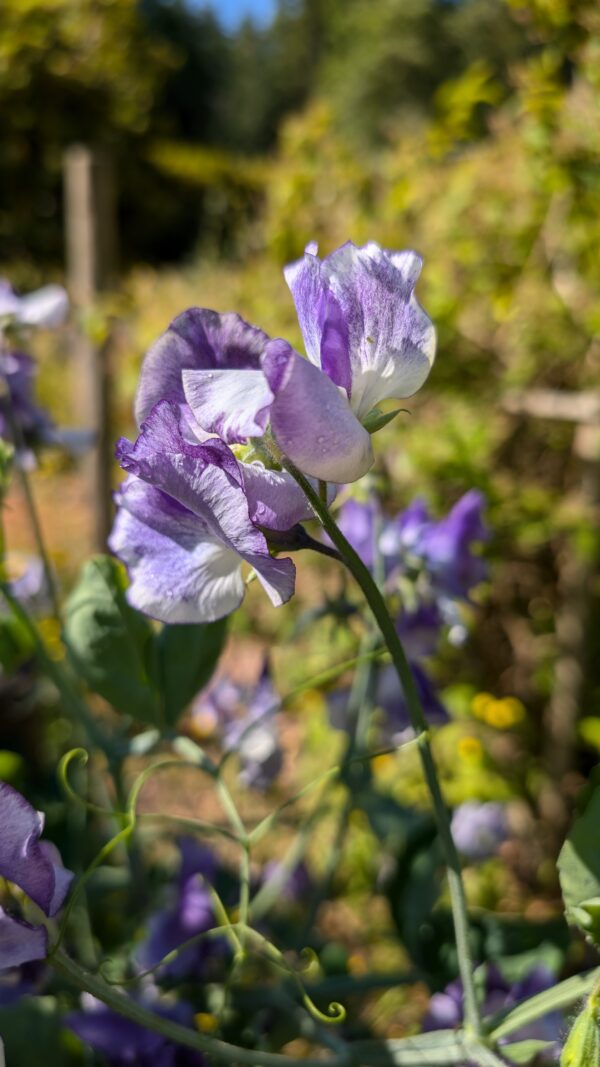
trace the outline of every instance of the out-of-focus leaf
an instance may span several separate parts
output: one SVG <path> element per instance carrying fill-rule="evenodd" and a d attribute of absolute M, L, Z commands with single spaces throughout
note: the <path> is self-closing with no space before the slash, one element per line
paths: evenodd
<path fill-rule="evenodd" d="M 55 998 L 49 996 L 23 997 L 17 1002 L 6 1006 L 0 1009 L 0 1033 L 2 1037 L 7 1065 L 16 1065 L 36 1064 L 42 1060 L 47 1067 L 67 1067 L 78 1062 L 77 1058 L 69 1054 L 59 1006 Z"/>
<path fill-rule="evenodd" d="M 31 637 L 22 622 L 13 615 L 0 616 L 0 665 L 8 675 L 13 673 L 33 655 L 34 648 Z"/>
<path fill-rule="evenodd" d="M 115 709 L 147 723 L 157 723 L 160 709 L 159 696 L 153 678 L 154 634 L 149 620 L 129 606 L 125 596 L 126 580 L 124 569 L 111 557 L 95 557 L 84 565 L 78 583 L 67 601 L 65 609 L 65 638 L 72 660 L 90 688 L 111 703 Z"/>
<path fill-rule="evenodd" d="M 596 1067 L 600 1062 L 600 1012 L 598 1002 L 598 998 L 592 995 L 576 1019 L 561 1054 L 560 1067 Z"/>
<path fill-rule="evenodd" d="M 391 798 L 373 793 L 370 797 L 365 797 L 365 809 L 376 834 L 390 846 L 394 847 L 395 871 L 385 886 L 392 914 L 401 939 L 415 964 L 437 978 L 442 986 L 450 977 L 442 960 L 445 939 L 438 927 L 438 918 L 446 929 L 446 918 L 433 913 L 441 891 L 442 858 L 435 824 L 430 816 L 403 808 Z"/>
<path fill-rule="evenodd" d="M 593 943 L 600 947 L 600 787 L 596 787 L 590 796 L 583 812 L 575 821 L 561 850 L 558 862 L 561 887 L 568 920 L 578 926 Z"/>
<path fill-rule="evenodd" d="M 552 1042 L 540 1040 L 530 1039 L 513 1043 L 502 1047 L 502 1053 L 509 1061 L 515 1064 L 528 1064 L 540 1053 L 552 1047 Z"/>
<path fill-rule="evenodd" d="M 157 669 L 159 686 L 162 694 L 164 717 L 168 725 L 174 724 L 180 714 L 195 695 L 209 680 L 215 668 L 226 638 L 227 620 L 223 619 L 216 622 L 202 625 L 165 625 L 157 639 L 158 648 Z"/>
<path fill-rule="evenodd" d="M 464 1039 L 453 1030 L 441 1030 L 434 1032 L 421 1034 L 411 1037 L 382 1041 L 368 1040 L 355 1042 L 351 1046 L 355 1056 L 355 1061 L 369 1067 L 410 1067 L 426 1064 L 430 1067 L 444 1065 L 464 1063 L 468 1057 L 468 1048 Z"/>

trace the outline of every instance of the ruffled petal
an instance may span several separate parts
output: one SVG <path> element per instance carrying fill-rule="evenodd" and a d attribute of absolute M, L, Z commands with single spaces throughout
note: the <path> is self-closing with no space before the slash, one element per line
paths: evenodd
<path fill-rule="evenodd" d="M 312 518 L 313 514 L 303 493 L 295 481 L 287 472 L 267 469 L 260 461 L 248 464 L 244 463 L 240 464 L 251 520 L 257 525 L 273 531 L 286 531 L 299 522 Z"/>
<path fill-rule="evenodd" d="M 270 342 L 263 358 L 263 369 L 275 397 L 271 410 L 271 427 L 278 444 L 286 456 L 304 473 L 323 480 L 338 483 L 352 482 L 365 474 L 373 462 L 373 457 L 370 437 L 355 417 L 345 396 L 330 379 L 309 362 L 303 359 L 283 340 Z"/>
<path fill-rule="evenodd" d="M 383 399 L 409 397 L 422 386 L 428 375 L 435 355 L 435 330 L 429 318 L 416 300 L 413 291 L 422 266 L 422 259 L 414 252 L 388 252 L 373 242 L 359 248 L 349 241 L 322 262 L 322 274 L 324 281 L 337 300 L 348 327 L 352 378 L 352 408 L 360 419 Z"/>
<path fill-rule="evenodd" d="M 69 310 L 69 298 L 64 288 L 58 285 L 47 285 L 21 298 L 19 304 L 17 319 L 22 325 L 53 328 L 62 324 L 66 318 Z"/>
<path fill-rule="evenodd" d="M 273 394 L 264 375 L 261 370 L 184 370 L 182 375 L 184 394 L 197 422 L 205 432 L 217 434 L 221 439 L 229 443 L 244 443 L 249 438 L 262 436 L 268 424 L 270 408 L 273 400 Z"/>
<path fill-rule="evenodd" d="M 129 478 L 119 494 L 119 508 L 109 541 L 109 548 L 126 564 L 131 580 L 127 595 L 131 605 L 152 617 L 166 623 L 199 623 L 212 622 L 234 611 L 242 602 L 244 590 L 240 556 L 210 534 L 207 524 L 159 490 L 135 478 Z"/>
<path fill-rule="evenodd" d="M 44 959 L 48 952 L 48 936 L 44 926 L 35 927 L 8 914 L 0 906 L 0 966 L 2 970 L 20 966 L 31 961 Z"/>
<path fill-rule="evenodd" d="M 252 522 L 240 467 L 233 454 L 223 442 L 214 439 L 202 444 L 193 444 L 183 438 L 180 410 L 174 405 L 164 401 L 154 408 L 134 445 L 122 439 L 116 451 L 123 467 L 179 504 L 201 522 L 203 542 L 211 539 L 238 556 L 253 567 L 275 605 L 286 601 L 293 594 L 295 570 L 292 560 L 271 558 L 265 537 Z M 216 568 L 218 559 L 226 571 L 219 571 L 219 577 L 228 577 L 227 589 L 231 592 L 232 557 L 219 551 L 218 556 L 211 556 L 211 567 Z"/>
<path fill-rule="evenodd" d="M 340 304 L 326 283 L 321 270 L 322 265 L 316 254 L 317 246 L 312 244 L 307 247 L 303 259 L 284 267 L 284 274 L 294 300 L 307 354 L 310 360 L 327 374 L 335 384 L 345 389 L 350 397 L 352 383 L 350 360 L 348 326 Z"/>
<path fill-rule="evenodd" d="M 49 915 L 54 916 L 61 908 L 65 900 L 75 875 L 69 870 L 64 867 L 58 848 L 52 842 L 46 841 L 42 841 L 39 846 L 45 858 L 51 863 L 54 875 L 54 891 L 49 910 Z"/>
<path fill-rule="evenodd" d="M 5 782 L 0 782 L 0 821 L 2 832 L 0 836 L 0 875 L 15 884 L 49 916 L 53 914 L 52 907 L 55 898 L 56 882 L 53 864 L 39 842 L 44 824 L 44 817 L 31 806 L 22 795 Z"/>
<path fill-rule="evenodd" d="M 191 308 L 177 317 L 168 329 L 149 350 L 142 365 L 135 404 L 136 419 L 140 425 L 160 399 L 169 399 L 180 404 L 184 403 L 182 370 L 258 368 L 260 355 L 269 339 L 263 331 L 247 323 L 236 313 L 221 314 L 205 308 Z"/>

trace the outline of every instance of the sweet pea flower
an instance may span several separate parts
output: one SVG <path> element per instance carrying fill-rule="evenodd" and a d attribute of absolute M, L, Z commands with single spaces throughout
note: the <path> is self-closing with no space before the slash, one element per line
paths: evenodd
<path fill-rule="evenodd" d="M 22 795 L 5 782 L 0 782 L 0 822 L 3 829 L 0 838 L 0 876 L 17 886 L 48 917 L 53 917 L 63 904 L 73 877 L 72 873 L 64 868 L 57 850 L 50 842 L 39 842 L 44 826 L 44 816 L 30 805 Z M 48 949 L 48 935 L 45 927 L 34 925 L 5 911 L 0 906 L 0 959 L 2 969 L 18 967 L 33 960 L 45 959 Z"/>
<path fill-rule="evenodd" d="M 245 591 L 242 563 L 250 564 L 275 607 L 289 600 L 294 590 L 295 567 L 291 560 L 272 557 L 262 528 L 288 530 L 304 512 L 305 504 L 279 471 L 269 471 L 260 464 L 242 464 L 221 440 L 192 441 L 186 433 L 185 414 L 177 403 L 165 399 L 154 407 L 134 445 L 122 438 L 116 450 L 123 467 L 130 474 L 117 495 L 119 508 L 108 546 L 127 566 L 132 581 L 127 594 L 132 605 L 163 622 L 194 623 L 214 621 L 239 607 Z"/>
<path fill-rule="evenodd" d="M 155 913 L 150 919 L 148 934 L 136 954 L 136 962 L 144 971 L 154 967 L 169 954 L 195 935 L 208 931 L 215 925 L 214 912 L 209 886 L 214 880 L 217 868 L 215 856 L 210 850 L 197 844 L 191 839 L 184 838 L 180 841 L 181 865 L 174 900 L 165 908 Z M 206 963 L 217 947 L 217 939 L 205 938 L 188 947 L 161 968 L 161 975 L 178 981 L 188 977 L 197 978 L 202 976 Z"/>
<path fill-rule="evenodd" d="M 484 997 L 482 1008 L 484 1015 L 490 1015 L 511 1008 L 537 994 L 555 986 L 555 977 L 544 964 L 535 966 L 517 982 L 509 983 L 494 965 L 486 965 Z M 423 1031 L 458 1028 L 464 1020 L 464 995 L 462 982 L 457 979 L 448 985 L 442 992 L 436 993 L 431 997 L 427 1014 L 423 1022 Z M 548 1042 L 549 1047 L 541 1053 L 541 1058 L 553 1062 L 558 1051 L 563 1021 L 560 1012 L 552 1011 L 504 1039 L 501 1043 L 535 1040 Z"/>
<path fill-rule="evenodd" d="M 6 279 L 0 279 L 0 325 L 3 320 L 20 326 L 53 328 L 62 324 L 67 316 L 69 305 L 68 295 L 62 287 L 54 284 L 45 286 L 24 296 L 18 295 Z"/>
<path fill-rule="evenodd" d="M 470 860 L 483 860 L 493 856 L 501 843 L 507 838 L 508 829 L 504 804 L 490 801 L 483 803 L 473 800 L 464 802 L 454 812 L 451 825 L 452 834 L 459 851 Z"/>
<path fill-rule="evenodd" d="M 225 752 L 236 752 L 239 760 L 241 783 L 249 788 L 265 793 L 282 770 L 283 756 L 275 720 L 275 713 L 280 705 L 280 699 L 271 679 L 268 661 L 265 661 L 257 684 L 250 688 L 239 686 L 227 677 L 219 677 L 197 696 L 192 706 L 192 730 L 196 719 L 201 729 L 211 728 L 220 735 Z"/>
<path fill-rule="evenodd" d="M 197 1052 L 172 1043 L 166 1038 L 115 1012 L 89 994 L 83 994 L 82 999 L 83 1010 L 70 1013 L 65 1019 L 65 1024 L 88 1046 L 101 1054 L 112 1067 L 205 1067 L 206 1060 Z M 183 1002 L 166 1005 L 161 1003 L 157 996 L 145 990 L 136 1000 L 144 1007 L 163 1017 L 193 1029 L 194 1008 Z"/>
<path fill-rule="evenodd" d="M 376 737 L 375 744 L 397 746 L 405 743 L 415 737 L 404 692 L 393 665 L 386 665 L 378 670 L 374 701 L 374 705 L 382 714 L 375 718 Z M 438 697 L 430 677 L 419 663 L 411 661 L 410 665 L 423 710 L 430 725 L 443 725 L 448 722 L 448 714 Z M 347 689 L 339 689 L 328 695 L 328 709 L 330 725 L 335 729 L 351 733 L 355 727 L 354 718 L 350 716 L 349 698 L 351 692 Z"/>
<path fill-rule="evenodd" d="M 476 490 L 471 490 L 460 498 L 445 518 L 424 526 L 418 537 L 415 550 L 425 563 L 436 589 L 450 597 L 467 598 L 470 589 L 486 578 L 486 562 L 472 552 L 473 545 L 485 541 L 489 535 L 483 521 L 484 496 Z"/>
<path fill-rule="evenodd" d="M 413 296 L 422 261 L 414 252 L 388 252 L 372 242 L 360 248 L 349 242 L 321 261 L 315 244 L 308 245 L 303 259 L 288 266 L 284 272 L 294 300 L 308 358 L 304 359 L 282 338 L 265 343 L 258 366 L 195 369 L 185 365 L 182 374 L 184 396 L 203 431 L 216 434 L 229 443 L 240 443 L 263 436 L 269 426 L 278 447 L 304 474 L 335 483 L 354 481 L 364 475 L 373 462 L 371 439 L 362 423 L 382 400 L 411 396 L 423 385 L 435 356 L 435 328 Z M 181 366 L 175 347 L 169 345 L 172 364 Z"/>
<path fill-rule="evenodd" d="M 296 905 L 305 902 L 315 887 L 309 871 L 304 861 L 300 861 L 296 866 L 288 870 L 282 862 L 270 861 L 265 866 L 262 873 L 262 885 L 274 884 L 277 888 L 278 899 L 280 903 Z"/>
<path fill-rule="evenodd" d="M 51 418 L 34 400 L 34 384 L 36 372 L 36 365 L 30 357 L 21 352 L 3 350 L 0 346 L 0 438 L 15 446 L 18 461 L 25 467 L 29 468 L 35 465 L 32 447 L 47 440 L 54 430 Z"/>

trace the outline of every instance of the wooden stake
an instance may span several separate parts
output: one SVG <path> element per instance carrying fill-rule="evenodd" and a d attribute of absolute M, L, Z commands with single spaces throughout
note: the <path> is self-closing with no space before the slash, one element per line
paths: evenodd
<path fill-rule="evenodd" d="M 110 382 L 107 365 L 109 342 L 98 344 L 92 340 L 85 324 L 99 294 L 114 286 L 116 279 L 116 214 L 113 175 L 110 160 L 103 151 L 75 144 L 66 151 L 64 163 L 65 219 L 68 289 L 80 319 L 75 338 L 76 378 L 76 409 L 83 425 L 94 433 L 94 446 L 83 464 L 93 524 L 92 538 L 94 550 L 105 551 L 112 520 L 111 482 L 112 456 L 112 437 L 110 425 Z"/>

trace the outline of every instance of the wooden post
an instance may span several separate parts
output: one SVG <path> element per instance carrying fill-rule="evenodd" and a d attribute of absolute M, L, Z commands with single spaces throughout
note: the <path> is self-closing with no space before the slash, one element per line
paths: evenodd
<path fill-rule="evenodd" d="M 76 374 L 76 410 L 85 428 L 94 433 L 94 445 L 83 464 L 93 524 L 92 537 L 94 550 L 104 551 L 112 520 L 111 481 L 112 455 L 112 438 L 110 426 L 110 382 L 108 370 L 108 340 L 98 345 L 91 338 L 84 322 L 99 294 L 111 288 L 116 282 L 116 213 L 113 176 L 110 160 L 103 151 L 75 144 L 66 151 L 64 163 L 65 221 L 68 288 L 79 318 L 75 342 Z"/>
<path fill-rule="evenodd" d="M 581 558 L 566 550 L 558 561 L 560 605 L 556 618 L 557 655 L 553 690 L 545 718 L 547 764 L 554 780 L 559 784 L 574 767 L 577 742 L 577 722 L 579 717 L 589 651 L 587 639 L 593 594 L 596 560 Z M 580 463 L 581 477 L 578 497 L 583 509 L 593 520 L 600 508 L 600 391 L 593 390 L 571 393 L 541 389 L 509 393 L 503 400 L 504 409 L 512 414 L 552 420 L 561 420 L 575 424 L 573 451 Z"/>

